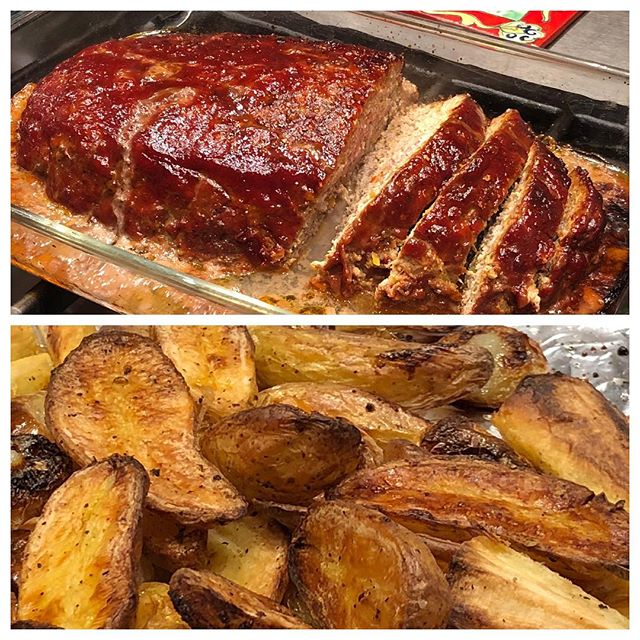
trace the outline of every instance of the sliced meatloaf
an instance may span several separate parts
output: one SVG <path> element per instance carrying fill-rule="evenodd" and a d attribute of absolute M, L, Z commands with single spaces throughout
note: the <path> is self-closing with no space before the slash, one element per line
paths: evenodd
<path fill-rule="evenodd" d="M 479 236 L 496 213 L 523 169 L 533 138 L 532 132 L 516 110 L 509 110 L 490 122 L 484 143 L 462 166 L 446 184 L 432 205 L 427 209 L 413 229 L 392 264 L 389 276 L 377 287 L 376 297 L 383 306 L 388 303 L 405 303 L 412 309 L 427 312 L 456 313 L 461 297 L 460 277 L 465 273 L 467 261 Z"/>
<path fill-rule="evenodd" d="M 564 163 L 541 142 L 536 140 L 532 145 L 520 180 L 507 200 L 497 220 L 487 234 L 467 273 L 461 308 L 462 313 L 497 313 L 538 312 L 540 307 L 540 298 L 537 284 L 538 276 L 554 255 L 556 234 L 566 208 L 571 181 Z"/>
<path fill-rule="evenodd" d="M 570 172 L 571 185 L 562 220 L 558 228 L 557 238 L 554 253 L 537 280 L 540 299 L 540 309 L 545 312 L 566 291 L 572 291 L 578 282 L 584 278 L 590 271 L 597 258 L 605 223 L 602 201 L 602 197 L 593 184 L 586 170 L 577 167 Z"/>
<path fill-rule="evenodd" d="M 442 186 L 466 158 L 475 151 L 484 139 L 485 119 L 480 107 L 467 95 L 460 95 L 442 101 L 411 106 L 400 116 L 393 120 L 365 161 L 349 200 L 349 214 L 343 229 L 335 240 L 324 261 L 316 266 L 318 273 L 314 283 L 328 288 L 336 295 L 349 297 L 359 289 L 370 287 L 378 270 L 388 266 L 396 255 L 398 249 L 422 212 L 433 200 Z"/>
<path fill-rule="evenodd" d="M 133 238 L 164 237 L 184 256 L 202 257 L 248 258 L 253 264 L 265 266 L 283 263 L 331 203 L 331 195 L 371 146 L 403 100 L 401 57 L 358 46 L 275 37 L 234 34 L 199 35 L 174 33 L 110 41 L 86 49 L 57 66 L 32 92 L 19 125 L 17 159 L 20 166 L 45 177 L 48 196 L 75 211 L 89 215 Z"/>

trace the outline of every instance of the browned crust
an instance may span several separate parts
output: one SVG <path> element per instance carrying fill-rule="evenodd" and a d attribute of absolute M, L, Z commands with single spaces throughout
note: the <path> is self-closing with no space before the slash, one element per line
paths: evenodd
<path fill-rule="evenodd" d="M 481 108 L 467 95 L 464 101 L 453 110 L 447 119 L 424 145 L 402 168 L 385 187 L 379 195 L 341 233 L 341 237 L 319 268 L 319 274 L 313 281 L 318 287 L 327 287 L 337 296 L 350 297 L 359 289 L 367 285 L 366 279 L 374 277 L 375 270 L 371 258 L 373 251 L 378 257 L 377 262 L 383 266 L 388 266 L 413 225 L 424 209 L 435 197 L 443 184 L 453 173 L 462 161 L 481 144 L 485 130 L 485 119 Z"/>
<path fill-rule="evenodd" d="M 446 184 L 434 202 L 424 213 L 403 245 L 397 258 L 392 262 L 390 275 L 376 288 L 376 298 L 382 305 L 392 301 L 396 304 L 408 304 L 411 310 L 423 312 L 456 313 L 461 299 L 459 278 L 464 274 L 467 260 L 479 235 L 490 221 L 524 167 L 529 148 L 533 141 L 533 134 L 516 110 L 509 110 L 492 122 L 490 127 L 494 127 L 482 145 L 461 167 Z"/>
<path fill-rule="evenodd" d="M 629 531 L 628 514 L 619 506 L 613 505 L 580 485 L 525 469 L 509 469 L 500 464 L 479 460 L 431 457 L 423 461 L 391 462 L 372 470 L 362 470 L 329 492 L 329 497 L 352 501 L 380 510 L 413 530 L 452 540 L 463 540 L 482 533 L 504 540 L 538 559 L 554 563 L 557 571 L 606 568 L 625 575 L 629 565 Z"/>
<path fill-rule="evenodd" d="M 196 629 L 304 629 L 309 627 L 296 617 L 285 607 L 263 596 L 254 593 L 222 577 L 206 572 L 200 572 L 189 569 L 180 569 L 171 576 L 169 595 L 176 610 L 190 627 Z"/>

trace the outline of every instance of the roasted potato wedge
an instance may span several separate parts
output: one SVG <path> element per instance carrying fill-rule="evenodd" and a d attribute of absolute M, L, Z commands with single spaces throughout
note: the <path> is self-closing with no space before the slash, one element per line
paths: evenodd
<path fill-rule="evenodd" d="M 44 334 L 48 350 L 55 367 L 62 363 L 70 352 L 80 345 L 83 338 L 96 332 L 97 326 L 78 326 L 53 326 L 43 327 Z"/>
<path fill-rule="evenodd" d="M 155 326 L 154 336 L 164 352 L 172 361 L 183 376 L 197 401 L 202 403 L 209 418 L 225 417 L 248 407 L 255 399 L 257 391 L 253 344 L 246 328 L 229 326 Z"/>
<path fill-rule="evenodd" d="M 431 423 L 395 404 L 354 387 L 348 387 L 333 383 L 294 383 L 280 385 L 263 390 L 258 395 L 257 406 L 282 403 L 295 406 L 304 411 L 315 412 L 332 417 L 341 417 L 347 420 L 382 444 L 394 439 L 403 439 L 419 445 L 422 438 L 431 426 Z"/>
<path fill-rule="evenodd" d="M 28 541 L 24 554 L 18 601 L 18 619 L 66 628 L 126 628 L 133 622 L 136 604 L 136 575 L 140 554 L 139 528 L 144 500 L 148 487 L 148 474 L 134 458 L 116 455 L 96 463 L 73 474 L 50 498 Z"/>
<path fill-rule="evenodd" d="M 200 445 L 203 453 L 247 498 L 294 504 L 308 504 L 314 497 L 358 468 L 363 463 L 363 447 L 361 432 L 345 419 L 331 418 L 315 413 L 307 413 L 289 405 L 271 405 L 247 410 L 208 426 L 200 435 Z"/>
<path fill-rule="evenodd" d="M 253 500 L 252 505 L 259 513 L 281 525 L 290 532 L 294 531 L 308 512 L 308 507 L 299 505 L 278 503 L 258 500 Z"/>
<path fill-rule="evenodd" d="M 150 508 L 169 514 L 180 523 L 188 525 L 201 525 L 240 517 L 246 510 L 246 502 L 232 485 L 198 451 L 195 441 L 196 406 L 184 380 L 156 342 L 136 334 L 112 331 L 97 333 L 87 337 L 54 372 L 49 386 L 45 405 L 47 426 L 60 446 L 81 466 L 116 452 L 134 455 L 150 473 L 151 482 L 147 503 Z"/>
<path fill-rule="evenodd" d="M 461 545 L 454 558 L 448 575 L 453 603 L 448 625 L 458 628 L 467 629 L 489 628 L 494 629 L 619 629 L 628 628 L 629 620 L 619 613 L 586 593 L 580 588 L 547 567 L 497 541 L 481 535 Z"/>
<path fill-rule="evenodd" d="M 485 349 L 464 345 L 452 347 L 433 345 L 418 345 L 396 340 L 323 329 L 256 326 L 249 328 L 256 347 L 256 365 L 260 384 L 267 387 L 292 382 L 337 383 L 347 386 L 354 386 L 410 409 L 424 408 L 447 404 L 480 389 L 489 380 L 493 366 L 493 359 Z"/>
<path fill-rule="evenodd" d="M 530 555 L 547 563 L 559 572 L 586 573 L 593 569 L 606 569 L 627 577 L 629 562 L 629 532 L 628 513 L 580 485 L 525 469 L 510 469 L 502 464 L 466 458 L 429 456 L 423 460 L 391 462 L 376 468 L 361 470 L 327 493 L 330 498 L 353 501 L 380 510 L 411 530 L 454 541 L 461 541 L 483 533 L 499 538 Z"/>
<path fill-rule="evenodd" d="M 260 514 L 254 512 L 237 520 L 210 528 L 208 532 L 207 552 L 208 556 L 204 568 L 233 582 L 253 592 L 269 598 L 277 602 L 281 601 L 288 584 L 288 570 L 287 566 L 289 537 L 281 525 Z"/>
<path fill-rule="evenodd" d="M 308 627 L 283 606 L 263 596 L 254 593 L 220 576 L 207 572 L 200 572 L 189 569 L 180 569 L 171 578 L 169 593 L 175 608 L 191 628 L 242 629 L 303 629 Z"/>
<path fill-rule="evenodd" d="M 182 567 L 199 568 L 207 561 L 207 534 L 206 529 L 190 527 L 181 524 L 164 514 L 146 509 L 143 518 L 143 545 L 145 553 L 154 565 L 172 573 Z"/>
<path fill-rule="evenodd" d="M 134 626 L 135 629 L 188 629 L 189 627 L 176 611 L 169 596 L 169 584 L 157 582 L 143 582 L 138 589 L 138 601 Z"/>
<path fill-rule="evenodd" d="M 17 397 L 11 401 L 11 435 L 41 435 L 51 440 L 53 439 L 45 424 L 45 415 L 44 404 L 46 395 L 46 391 L 42 390 L 33 394 Z"/>
<path fill-rule="evenodd" d="M 38 354 L 25 357 L 11 362 L 11 398 L 33 394 L 45 388 L 49 382 L 51 371 L 53 364 L 50 356 L 46 353 L 38 353 Z"/>
<path fill-rule="evenodd" d="M 32 326 L 11 326 L 11 361 L 17 360 L 43 352 L 44 348 L 39 344 Z"/>
<path fill-rule="evenodd" d="M 393 522 L 378 512 L 349 503 L 333 502 L 314 507 L 302 522 L 293 539 L 290 554 L 290 574 L 301 598 L 316 622 L 323 628 L 437 628 L 443 626 L 449 612 L 450 602 L 447 583 L 427 545 L 418 536 Z"/>
<path fill-rule="evenodd" d="M 434 455 L 443 456 L 465 456 L 477 459 L 498 462 L 512 468 L 531 468 L 530 464 L 522 458 L 502 440 L 492 435 L 472 420 L 459 416 L 439 420 L 423 439 L 420 446 Z"/>
<path fill-rule="evenodd" d="M 478 326 L 476 327 L 463 327 L 447 333 L 437 344 L 454 348 L 459 345 L 464 345 L 484 348 L 492 354 L 494 364 L 493 371 L 488 381 L 482 388 L 467 395 L 463 400 L 480 406 L 497 407 L 510 395 L 522 379 L 528 375 L 545 373 L 549 370 L 547 361 L 539 345 L 524 333 L 511 327 L 501 326 Z"/>
<path fill-rule="evenodd" d="M 431 454 L 427 450 L 406 440 L 400 439 L 394 439 L 396 440 L 391 440 L 384 444 L 383 448 L 384 456 L 384 462 L 389 462 L 395 460 L 420 460 Z"/>
<path fill-rule="evenodd" d="M 40 435 L 11 435 L 11 528 L 16 529 L 22 527 L 30 519 L 38 516 L 52 492 L 72 474 L 73 464 L 70 458 L 54 443 Z"/>
<path fill-rule="evenodd" d="M 508 444 L 540 470 L 586 486 L 596 493 L 603 492 L 611 502 L 622 500 L 629 504 L 629 428 L 625 416 L 588 382 L 561 374 L 526 377 L 493 417 L 493 421 Z"/>

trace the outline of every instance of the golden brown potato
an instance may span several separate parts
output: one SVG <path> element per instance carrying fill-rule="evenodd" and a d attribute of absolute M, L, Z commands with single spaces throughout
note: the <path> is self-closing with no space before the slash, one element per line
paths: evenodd
<path fill-rule="evenodd" d="M 588 594 L 568 580 L 543 565 L 497 541 L 481 536 L 462 544 L 454 557 L 448 577 L 453 601 L 448 625 L 463 629 L 489 628 L 494 629 L 618 629 L 628 628 L 629 622 L 627 618 Z"/>
<path fill-rule="evenodd" d="M 11 529 L 21 528 L 30 519 L 39 516 L 50 495 L 58 487 L 71 475 L 73 468 L 72 460 L 54 443 L 40 435 L 11 435 Z"/>
<path fill-rule="evenodd" d="M 33 327 L 29 326 L 11 326 L 11 361 L 17 360 L 43 352 L 44 348 L 40 346 L 36 337 Z"/>
<path fill-rule="evenodd" d="M 348 503 L 332 502 L 312 508 L 293 538 L 290 555 L 290 575 L 304 603 L 321 628 L 437 628 L 443 626 L 450 608 L 449 592 L 446 581 L 427 545 L 416 535 L 375 511 Z"/>
<path fill-rule="evenodd" d="M 420 460 L 430 455 L 427 450 L 406 440 L 400 439 L 394 439 L 396 440 L 391 440 L 384 444 L 383 448 L 384 456 L 384 462 L 389 462 L 393 460 Z"/>
<path fill-rule="evenodd" d="M 252 505 L 259 513 L 281 525 L 290 532 L 294 531 L 308 512 L 308 507 L 299 505 L 277 503 L 268 501 L 254 500 Z"/>
<path fill-rule="evenodd" d="M 53 364 L 50 357 L 47 353 L 39 353 L 39 354 L 28 356 L 11 362 L 11 398 L 33 394 L 45 388 L 49 382 L 51 371 Z"/>
<path fill-rule="evenodd" d="M 97 326 L 79 326 L 49 326 L 43 328 L 47 346 L 50 355 L 55 367 L 62 363 L 70 352 L 80 345 L 83 338 L 96 332 Z"/>
<path fill-rule="evenodd" d="M 246 502 L 237 491 L 200 453 L 196 447 L 194 432 L 196 417 L 196 407 L 184 379 L 154 341 L 139 335 L 114 331 L 94 334 L 86 338 L 53 373 L 46 400 L 47 426 L 63 449 L 80 465 L 86 465 L 94 458 L 99 459 L 114 453 L 127 453 L 135 456 L 149 472 L 151 482 L 147 503 L 150 508 L 169 514 L 181 524 L 200 525 L 240 517 L 246 511 Z"/>
<path fill-rule="evenodd" d="M 207 572 L 200 572 L 189 569 L 180 569 L 171 578 L 169 593 L 175 608 L 191 628 L 242 629 L 303 629 L 308 627 L 283 606 L 263 596 L 254 593 L 220 576 Z"/>
<path fill-rule="evenodd" d="M 157 582 L 143 582 L 138 589 L 138 601 L 134 629 L 188 629 L 189 627 L 175 610 L 169 596 L 169 584 Z"/>
<path fill-rule="evenodd" d="M 347 386 L 354 386 L 410 409 L 424 408 L 447 404 L 480 389 L 489 379 L 494 361 L 486 350 L 465 345 L 452 347 L 433 345 L 418 345 L 401 341 L 315 328 L 272 327 L 258 326 L 249 328 L 256 347 L 256 364 L 259 380 L 263 387 L 292 382 L 337 383 Z"/>
<path fill-rule="evenodd" d="M 539 345 L 522 332 L 510 327 L 500 326 L 480 326 L 476 327 L 462 327 L 446 334 L 437 344 L 453 347 L 463 345 L 480 347 L 489 351 L 493 357 L 494 367 L 490 379 L 482 388 L 467 395 L 464 400 L 480 406 L 497 407 L 509 396 L 524 377 L 533 374 L 543 374 L 549 370 L 547 361 Z"/>
<path fill-rule="evenodd" d="M 41 435 L 51 440 L 53 439 L 45 424 L 45 415 L 44 404 L 46 395 L 46 391 L 42 390 L 33 394 L 14 398 L 11 402 L 11 431 L 12 435 Z"/>
<path fill-rule="evenodd" d="M 493 421 L 509 445 L 540 470 L 586 486 L 596 493 L 604 492 L 610 501 L 624 500 L 627 505 L 629 500 L 629 431 L 626 417 L 587 381 L 559 374 L 527 377 L 493 417 Z"/>
<path fill-rule="evenodd" d="M 289 537 L 280 525 L 263 515 L 254 512 L 237 520 L 210 528 L 208 532 L 207 559 L 203 567 L 253 592 L 280 603 L 288 584 L 288 572 L 287 565 Z"/>
<path fill-rule="evenodd" d="M 194 568 L 200 568 L 207 559 L 207 533 L 205 529 L 190 527 L 181 524 L 164 514 L 145 509 L 143 520 L 143 540 L 144 550 L 151 562 L 156 566 L 171 572 L 183 567 Z"/>
<path fill-rule="evenodd" d="M 420 417 L 405 410 L 400 406 L 354 387 L 348 387 L 333 383 L 294 383 L 280 385 L 263 390 L 258 395 L 257 406 L 282 403 L 295 406 L 304 411 L 313 411 L 331 417 L 341 417 L 348 420 L 358 428 L 368 434 L 381 444 L 393 439 L 402 439 L 418 444 L 431 426 L 429 422 Z"/>
<path fill-rule="evenodd" d="M 461 541 L 483 533 L 496 537 L 548 564 L 568 577 L 573 577 L 573 572 L 586 575 L 591 569 L 605 569 L 627 577 L 629 562 L 628 513 L 580 485 L 525 469 L 510 469 L 502 464 L 466 458 L 429 456 L 423 460 L 391 462 L 376 468 L 361 470 L 328 493 L 330 498 L 349 500 L 380 510 L 411 530 L 454 541 Z"/>
<path fill-rule="evenodd" d="M 154 336 L 164 352 L 173 362 L 184 377 L 196 400 L 202 403 L 209 418 L 225 417 L 248 407 L 255 399 L 257 392 L 253 343 L 245 327 L 228 326 L 155 326 Z"/>
<path fill-rule="evenodd" d="M 148 477 L 144 469 L 135 459 L 125 456 L 112 456 L 75 473 L 51 496 L 27 543 L 22 566 L 18 604 L 18 619 L 53 625 L 64 628 L 120 628 L 129 626 L 135 616 L 137 563 L 140 559 L 139 529 L 144 498 L 148 488 Z"/>
<path fill-rule="evenodd" d="M 461 416 L 453 416 L 438 421 L 422 440 L 421 447 L 432 454 L 440 456 L 465 456 L 483 460 L 498 462 L 512 468 L 531 468 L 530 464 L 522 458 L 502 440 L 492 435 L 472 420 Z"/>
<path fill-rule="evenodd" d="M 296 504 L 307 504 L 324 489 L 336 483 L 360 466 L 363 461 L 362 440 L 361 433 L 349 422 L 340 418 L 329 418 L 316 413 L 307 413 L 288 405 L 270 405 L 246 410 L 207 427 L 200 435 L 201 450 L 244 495 L 250 499 Z"/>

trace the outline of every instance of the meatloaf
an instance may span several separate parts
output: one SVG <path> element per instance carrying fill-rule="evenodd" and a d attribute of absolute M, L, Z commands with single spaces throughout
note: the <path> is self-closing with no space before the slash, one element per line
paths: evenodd
<path fill-rule="evenodd" d="M 90 217 L 133 239 L 164 238 L 185 257 L 222 258 L 232 262 L 241 257 L 261 267 L 284 264 L 330 205 L 339 185 L 368 150 L 402 102 L 402 59 L 392 54 L 346 44 L 231 33 L 204 35 L 174 33 L 113 40 L 87 48 L 59 65 L 33 89 L 18 127 L 17 160 L 20 166 L 45 178 L 48 197 L 77 213 Z"/>
<path fill-rule="evenodd" d="M 318 276 L 315 280 L 316 285 L 325 286 L 338 296 L 349 297 L 359 290 L 375 287 L 377 270 L 388 267 L 417 219 L 458 167 L 483 142 L 485 131 L 485 117 L 479 106 L 468 95 L 459 95 L 448 99 L 426 104 L 411 106 L 394 120 L 380 138 L 359 172 L 358 180 L 351 192 L 348 205 L 349 217 L 323 262 L 316 265 Z"/>
<path fill-rule="evenodd" d="M 459 281 L 466 271 L 466 264 L 479 236 L 496 213 L 523 169 L 533 138 L 532 132 L 516 110 L 509 110 L 491 122 L 483 145 L 470 157 L 446 184 L 432 205 L 427 209 L 411 232 L 393 263 L 388 278 L 376 289 L 376 296 L 383 305 L 389 301 L 407 303 L 422 311 L 457 313 L 461 297 Z"/>

